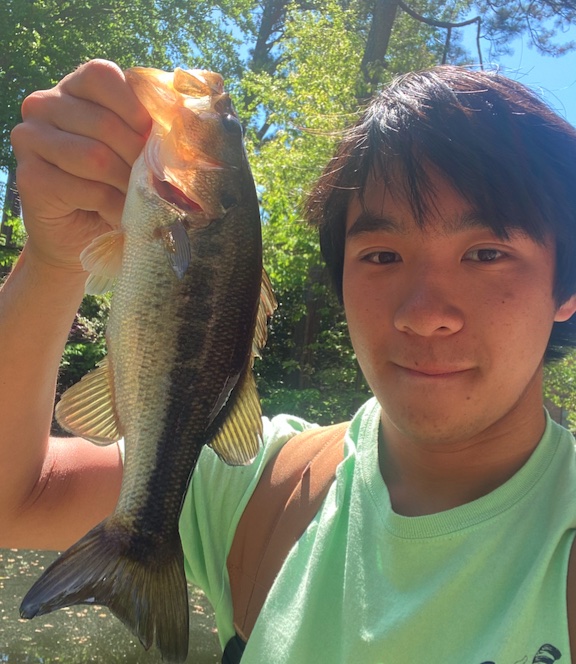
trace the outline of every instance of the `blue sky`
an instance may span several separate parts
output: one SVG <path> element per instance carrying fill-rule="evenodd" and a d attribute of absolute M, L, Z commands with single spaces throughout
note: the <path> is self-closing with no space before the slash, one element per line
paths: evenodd
<path fill-rule="evenodd" d="M 576 51 L 558 58 L 540 55 L 534 47 L 529 47 L 527 40 L 517 40 L 511 44 L 513 51 L 512 55 L 490 60 L 488 43 L 482 39 L 482 49 L 485 69 L 495 66 L 499 66 L 504 74 L 530 87 L 538 92 L 556 112 L 569 121 L 572 125 L 576 126 Z M 476 53 L 474 28 L 465 34 L 465 44 L 471 53 Z M 571 30 L 555 40 L 558 43 L 564 43 L 576 38 L 576 25 Z"/>

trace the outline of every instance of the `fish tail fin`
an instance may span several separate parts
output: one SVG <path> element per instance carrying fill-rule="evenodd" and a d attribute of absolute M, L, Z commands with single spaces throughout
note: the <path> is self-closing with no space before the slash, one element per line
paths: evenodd
<path fill-rule="evenodd" d="M 107 606 L 139 639 L 146 650 L 155 644 L 166 662 L 183 663 L 187 656 L 189 635 L 188 594 L 184 570 L 182 549 L 178 535 L 171 547 L 165 546 L 160 554 L 144 559 L 142 552 L 148 547 L 135 545 L 130 546 L 114 524 L 113 517 L 98 525 L 51 564 L 24 597 L 20 609 L 21 616 L 28 619 L 51 612 L 57 609 L 78 604 L 95 604 Z"/>

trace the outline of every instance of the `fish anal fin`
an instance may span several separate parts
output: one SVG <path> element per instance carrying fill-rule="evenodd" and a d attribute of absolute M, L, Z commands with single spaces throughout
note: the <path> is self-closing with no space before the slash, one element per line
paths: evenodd
<path fill-rule="evenodd" d="M 87 294 L 102 294 L 110 290 L 121 269 L 124 245 L 124 233 L 120 230 L 113 230 L 97 237 L 84 249 L 80 256 L 80 260 L 84 270 L 90 273 L 85 288 Z"/>
<path fill-rule="evenodd" d="M 86 374 L 81 380 L 66 391 L 56 406 L 55 413 L 58 423 L 67 431 L 99 445 L 107 445 L 119 440 L 122 436 L 114 407 L 111 369 L 108 358 L 104 358 L 95 369 Z"/>
<path fill-rule="evenodd" d="M 220 428 L 209 443 L 215 452 L 229 465 L 247 465 L 252 461 L 259 451 L 262 431 L 261 408 L 254 377 L 252 370 L 248 368 L 241 378 L 233 396 L 233 402 L 227 415 Z"/>
<path fill-rule="evenodd" d="M 181 663 L 187 658 L 189 636 L 188 597 L 181 544 L 177 532 L 171 542 L 145 558 L 140 551 L 131 551 L 129 538 L 125 537 L 125 527 L 117 524 L 112 517 L 94 528 L 50 565 L 27 593 L 20 607 L 21 616 L 28 619 L 49 613 L 57 609 L 78 604 L 94 604 L 107 606 L 139 639 L 146 650 L 156 644 L 166 662 Z"/>

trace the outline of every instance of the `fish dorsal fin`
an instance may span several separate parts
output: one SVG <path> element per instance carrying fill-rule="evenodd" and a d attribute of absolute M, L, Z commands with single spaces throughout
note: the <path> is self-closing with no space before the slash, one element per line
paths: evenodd
<path fill-rule="evenodd" d="M 252 370 L 248 367 L 242 377 L 234 395 L 234 401 L 228 414 L 222 425 L 209 444 L 222 459 L 230 465 L 248 465 L 259 452 L 262 426 L 260 403 Z"/>
<path fill-rule="evenodd" d="M 94 239 L 83 251 L 80 256 L 81 265 L 90 275 L 86 283 L 85 292 L 93 295 L 102 294 L 110 290 L 121 269 L 124 244 L 124 233 L 120 230 L 114 230 L 103 234 Z"/>
<path fill-rule="evenodd" d="M 277 302 L 273 292 L 271 283 L 267 274 L 263 269 L 262 276 L 261 293 L 256 325 L 254 336 L 252 353 L 255 357 L 260 357 L 260 352 L 265 345 L 267 340 L 268 320 L 273 314 L 277 306 Z"/>
<path fill-rule="evenodd" d="M 109 362 L 106 356 L 94 369 L 84 376 L 81 380 L 66 391 L 56 406 L 55 413 L 57 421 L 64 429 L 77 436 L 82 437 L 98 445 L 107 445 L 119 440 L 122 436 L 114 407 L 112 393 L 112 376 Z"/>

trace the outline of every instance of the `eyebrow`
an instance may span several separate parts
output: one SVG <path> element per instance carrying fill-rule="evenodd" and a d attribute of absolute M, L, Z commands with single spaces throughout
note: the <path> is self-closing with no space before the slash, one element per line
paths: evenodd
<path fill-rule="evenodd" d="M 386 217 L 374 214 L 367 210 L 363 210 L 353 223 L 347 232 L 347 237 L 353 237 L 365 233 L 384 231 L 396 234 L 400 234 L 406 231 L 399 222 L 389 217 Z"/>
<path fill-rule="evenodd" d="M 346 234 L 348 238 L 357 236 L 366 233 L 377 232 L 381 231 L 401 235 L 408 232 L 407 226 L 403 223 L 393 217 L 375 214 L 367 210 L 363 210 L 348 230 Z M 492 228 L 481 215 L 475 211 L 469 211 L 450 220 L 445 222 L 444 231 L 447 235 L 454 234 L 461 231 L 483 228 Z"/>

